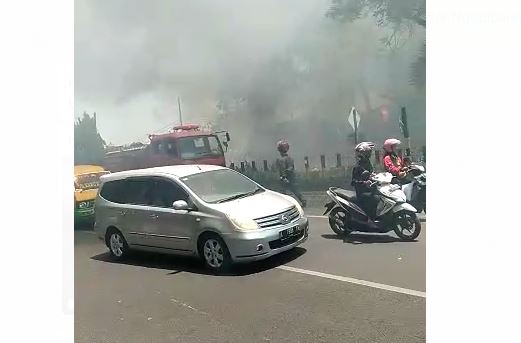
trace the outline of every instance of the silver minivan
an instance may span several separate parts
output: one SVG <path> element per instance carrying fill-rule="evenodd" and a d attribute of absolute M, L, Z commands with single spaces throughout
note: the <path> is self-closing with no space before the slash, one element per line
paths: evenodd
<path fill-rule="evenodd" d="M 266 189 L 245 176 L 231 169 L 209 165 L 179 165 L 119 172 L 103 176 L 95 205 L 95 230 L 99 238 L 104 241 L 115 259 L 123 259 L 131 249 L 153 251 L 196 256 L 202 257 L 208 268 L 217 271 L 227 268 L 233 263 L 260 260 L 293 248 L 306 241 L 308 234 L 308 222 L 299 203 L 291 197 Z"/>

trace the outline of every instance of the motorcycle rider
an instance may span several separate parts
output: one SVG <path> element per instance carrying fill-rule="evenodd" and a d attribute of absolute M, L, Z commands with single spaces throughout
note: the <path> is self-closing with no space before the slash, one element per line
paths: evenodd
<path fill-rule="evenodd" d="M 375 144 L 371 142 L 362 142 L 355 146 L 355 152 L 357 160 L 357 164 L 353 168 L 351 185 L 354 186 L 357 198 L 364 206 L 367 214 L 373 219 L 376 215 L 376 210 L 378 199 L 370 186 L 371 184 L 370 178 L 374 171 L 370 158 L 375 147 Z"/>
<path fill-rule="evenodd" d="M 288 155 L 289 148 L 289 144 L 284 138 L 277 143 L 277 149 L 280 154 L 280 158 L 277 158 L 276 164 L 279 171 L 280 178 L 284 190 L 292 192 L 298 199 L 303 207 L 307 206 L 306 205 L 306 201 L 298 190 L 295 183 L 295 173 L 294 162 L 292 158 Z"/>
<path fill-rule="evenodd" d="M 404 162 L 400 156 L 396 152 L 397 146 L 401 144 L 400 140 L 394 138 L 390 138 L 384 141 L 383 148 L 385 152 L 383 159 L 383 162 L 385 169 L 399 180 L 403 179 L 406 175 Z"/>

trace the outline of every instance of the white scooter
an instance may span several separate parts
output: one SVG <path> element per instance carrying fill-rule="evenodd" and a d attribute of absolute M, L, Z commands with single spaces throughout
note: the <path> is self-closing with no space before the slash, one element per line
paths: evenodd
<path fill-rule="evenodd" d="M 375 218 L 371 218 L 363 208 L 364 206 L 356 197 L 356 193 L 352 191 L 348 191 L 340 188 L 332 187 L 326 192 L 331 199 L 331 201 L 325 205 L 326 209 L 324 215 L 329 213 L 329 223 L 332 230 L 339 235 L 343 235 L 348 234 L 354 231 L 363 232 L 386 233 L 393 230 L 402 240 L 413 240 L 417 238 L 421 231 L 421 224 L 419 219 L 416 214 L 417 210 L 410 204 L 406 202 L 406 197 L 399 185 L 391 184 L 393 176 L 389 173 L 380 173 L 371 177 L 372 184 L 379 199 L 377 206 Z"/>
<path fill-rule="evenodd" d="M 406 196 L 407 202 L 414 206 L 420 214 L 423 210 L 426 214 L 426 177 L 425 168 L 420 165 L 414 164 L 409 166 L 407 172 L 412 179 L 410 183 L 402 184 L 402 189 Z"/>

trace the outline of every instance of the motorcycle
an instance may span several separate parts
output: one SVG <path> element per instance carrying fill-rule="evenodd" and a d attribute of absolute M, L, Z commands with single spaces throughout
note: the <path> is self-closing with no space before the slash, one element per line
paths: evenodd
<path fill-rule="evenodd" d="M 415 164 L 408 166 L 407 171 L 410 176 L 410 182 L 402 184 L 402 189 L 406 196 L 407 202 L 414 206 L 420 214 L 423 210 L 426 214 L 426 177 L 425 168 L 420 165 Z"/>
<path fill-rule="evenodd" d="M 371 218 L 364 209 L 364 205 L 358 200 L 354 191 L 350 191 L 335 187 L 330 187 L 326 193 L 332 200 L 325 205 L 326 209 L 324 215 L 328 214 L 330 227 L 338 235 L 347 235 L 354 231 L 376 233 L 385 233 L 394 231 L 399 238 L 403 240 L 410 241 L 415 240 L 421 232 L 421 223 L 416 214 L 417 209 L 406 201 L 406 196 L 399 185 L 391 184 L 393 176 L 389 173 L 380 173 L 369 178 L 372 182 L 371 186 L 374 190 L 378 197 L 378 201 L 375 218 Z"/>

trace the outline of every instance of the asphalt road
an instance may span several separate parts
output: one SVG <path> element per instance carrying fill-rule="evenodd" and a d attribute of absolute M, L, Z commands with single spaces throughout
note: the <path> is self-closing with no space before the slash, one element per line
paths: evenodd
<path fill-rule="evenodd" d="M 75 231 L 75 342 L 334 342 L 425 342 L 425 297 L 407 294 L 407 290 L 425 292 L 425 240 L 426 222 L 422 223 L 423 231 L 417 242 L 401 242 L 393 235 L 368 235 L 356 234 L 348 241 L 337 238 L 330 229 L 325 218 L 310 217 L 310 237 L 305 244 L 289 252 L 258 263 L 238 266 L 228 275 L 220 276 L 209 275 L 195 259 L 139 252 L 123 263 L 112 262 L 105 247 L 91 231 Z M 387 290 L 390 286 L 405 288 L 405 292 Z M 379 283 L 366 285 L 357 284 L 357 280 Z M 309 209 L 308 214 L 316 214 L 319 210 Z"/>

